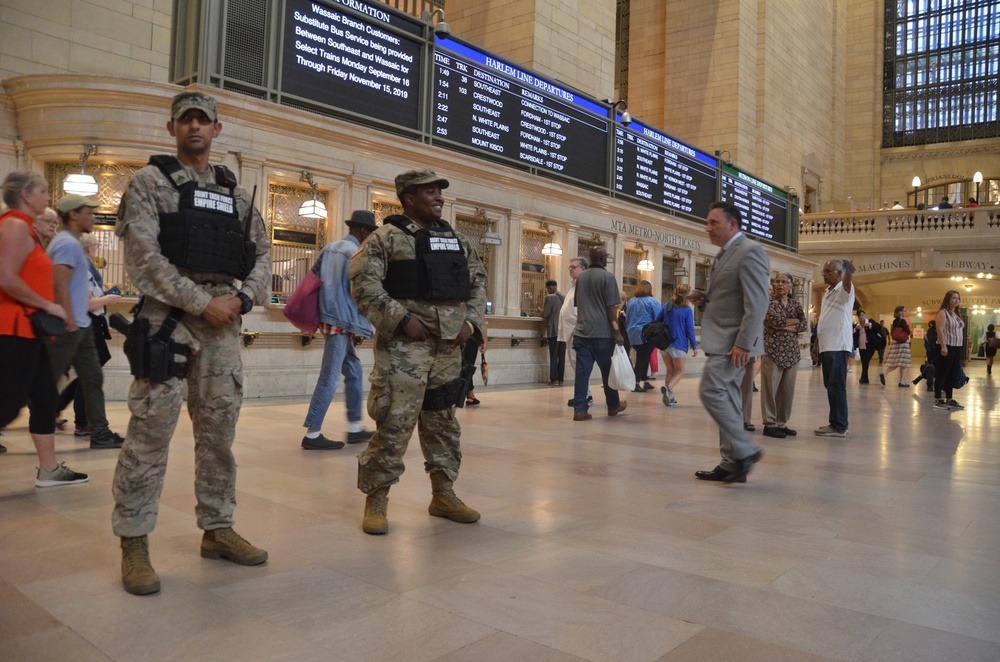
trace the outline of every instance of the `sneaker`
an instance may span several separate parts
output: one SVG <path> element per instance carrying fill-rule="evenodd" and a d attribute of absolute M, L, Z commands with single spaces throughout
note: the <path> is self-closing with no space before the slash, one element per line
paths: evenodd
<path fill-rule="evenodd" d="M 347 439 L 347 444 L 353 444 L 366 442 L 370 440 L 374 433 L 374 431 L 361 430 L 357 432 L 348 432 Z"/>
<path fill-rule="evenodd" d="M 830 426 L 825 426 L 813 431 L 816 436 L 829 437 L 847 437 L 847 430 L 839 431 L 835 429 Z"/>
<path fill-rule="evenodd" d="M 335 450 L 343 448 L 345 444 L 344 442 L 331 440 L 320 434 L 319 436 L 312 438 L 304 436 L 301 443 L 301 447 L 306 450 Z"/>
<path fill-rule="evenodd" d="M 943 400 L 936 400 L 933 406 L 934 409 L 943 410 L 950 410 L 951 408 L 947 402 Z"/>
<path fill-rule="evenodd" d="M 89 426 L 85 425 L 75 425 L 74 436 L 79 437 L 86 437 L 91 435 L 90 431 Z"/>
<path fill-rule="evenodd" d="M 50 472 L 38 467 L 35 485 L 41 488 L 75 484 L 87 482 L 89 478 L 87 474 L 78 473 L 66 467 L 64 462 L 58 465 L 56 469 Z"/>
<path fill-rule="evenodd" d="M 909 388 L 910 386 L 910 384 L 902 382 L 898 382 L 898 387 L 903 388 Z"/>
<path fill-rule="evenodd" d="M 956 400 L 952 399 L 947 402 L 948 408 L 955 410 L 964 410 L 964 406 L 960 405 Z"/>
<path fill-rule="evenodd" d="M 678 406 L 678 402 L 675 398 L 671 397 L 668 405 L 666 405 L 670 407 L 674 407 Z"/>
<path fill-rule="evenodd" d="M 108 431 L 110 432 L 104 437 L 91 437 L 90 446 L 91 449 L 117 449 L 122 447 L 124 440 L 124 438 L 116 433 Z"/>

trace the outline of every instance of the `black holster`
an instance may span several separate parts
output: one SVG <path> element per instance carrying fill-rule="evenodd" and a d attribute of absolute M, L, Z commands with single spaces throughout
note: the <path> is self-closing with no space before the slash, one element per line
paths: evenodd
<path fill-rule="evenodd" d="M 174 377 L 183 379 L 187 376 L 191 351 L 190 347 L 173 341 L 170 337 L 184 313 L 182 309 L 172 308 L 169 314 L 155 334 L 150 335 L 150 324 L 147 318 L 136 318 L 131 324 L 122 316 L 116 313 L 111 316 L 111 326 L 125 335 L 124 351 L 130 367 L 130 372 L 134 377 L 147 379 L 152 383 L 164 383 Z"/>
<path fill-rule="evenodd" d="M 476 368 L 475 364 L 463 365 L 460 378 L 436 388 L 425 391 L 422 409 L 426 411 L 439 411 L 453 406 L 464 407 L 468 393 L 472 387 L 473 376 Z"/>

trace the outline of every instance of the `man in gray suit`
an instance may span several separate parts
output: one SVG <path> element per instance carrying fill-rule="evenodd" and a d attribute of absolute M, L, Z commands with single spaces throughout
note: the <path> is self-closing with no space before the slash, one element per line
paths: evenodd
<path fill-rule="evenodd" d="M 705 227 L 712 244 L 720 248 L 711 272 L 709 288 L 706 292 L 693 291 L 687 298 L 703 309 L 701 344 L 707 358 L 699 391 L 702 403 L 719 427 L 722 462 L 712 471 L 696 471 L 696 477 L 702 480 L 728 482 L 746 482 L 746 475 L 762 455 L 743 426 L 740 384 L 750 358 L 763 354 L 763 320 L 769 304 L 769 259 L 764 250 L 741 232 L 742 216 L 739 209 L 728 203 L 716 202 L 711 205 Z"/>

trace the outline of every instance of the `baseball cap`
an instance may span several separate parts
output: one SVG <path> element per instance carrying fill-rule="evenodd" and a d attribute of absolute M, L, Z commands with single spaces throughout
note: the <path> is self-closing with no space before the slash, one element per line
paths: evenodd
<path fill-rule="evenodd" d="M 97 208 L 101 206 L 100 201 L 77 194 L 69 194 L 62 197 L 55 205 L 56 210 L 65 213 L 85 207 Z"/>
<path fill-rule="evenodd" d="M 396 176 L 395 183 L 397 195 L 400 195 L 405 190 L 410 187 L 435 183 L 439 183 L 442 189 L 448 188 L 449 184 L 448 180 L 437 175 L 433 170 L 427 169 L 408 171 Z"/>
<path fill-rule="evenodd" d="M 217 107 L 216 100 L 204 92 L 196 91 L 184 91 L 174 96 L 172 100 L 171 111 L 171 119 L 175 120 L 185 112 L 190 109 L 197 109 L 203 111 L 210 121 L 214 122 L 217 121 Z"/>

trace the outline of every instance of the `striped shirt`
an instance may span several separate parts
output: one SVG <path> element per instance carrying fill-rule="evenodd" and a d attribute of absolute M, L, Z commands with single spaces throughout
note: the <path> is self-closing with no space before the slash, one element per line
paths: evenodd
<path fill-rule="evenodd" d="M 939 342 L 940 343 L 950 347 L 961 347 L 964 342 L 964 324 L 963 319 L 944 309 L 945 314 L 946 324 L 944 325 L 938 324 Z"/>

